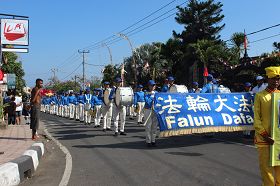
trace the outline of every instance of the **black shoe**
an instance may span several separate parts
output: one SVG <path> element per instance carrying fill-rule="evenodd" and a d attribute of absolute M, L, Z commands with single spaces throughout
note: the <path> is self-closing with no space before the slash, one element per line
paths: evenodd
<path fill-rule="evenodd" d="M 105 128 L 107 129 L 106 130 L 111 131 L 113 130 L 109 128 Z"/>
<path fill-rule="evenodd" d="M 151 145 L 152 147 L 156 147 L 157 146 L 155 142 L 152 142 Z"/>
<path fill-rule="evenodd" d="M 144 124 L 144 122 L 140 122 L 140 124 Z"/>
<path fill-rule="evenodd" d="M 79 119 L 76 119 L 76 121 L 79 121 Z"/>
<path fill-rule="evenodd" d="M 131 117 L 128 119 L 133 120 L 135 119 Z"/>
<path fill-rule="evenodd" d="M 99 126 L 94 126 L 94 128 L 97 128 Z"/>
<path fill-rule="evenodd" d="M 106 132 L 106 129 L 103 129 L 103 132 Z"/>
<path fill-rule="evenodd" d="M 100 125 L 96 126 L 99 128 L 102 126 Z"/>
<path fill-rule="evenodd" d="M 118 136 L 118 132 L 115 132 L 114 136 Z"/>
<path fill-rule="evenodd" d="M 138 122 L 138 125 L 142 124 L 140 123 L 142 122 Z"/>
<path fill-rule="evenodd" d="M 150 143 L 146 143 L 147 148 L 148 147 L 152 147 L 152 144 Z"/>
<path fill-rule="evenodd" d="M 122 135 L 126 136 L 127 134 L 124 132 L 120 132 L 120 135 Z"/>

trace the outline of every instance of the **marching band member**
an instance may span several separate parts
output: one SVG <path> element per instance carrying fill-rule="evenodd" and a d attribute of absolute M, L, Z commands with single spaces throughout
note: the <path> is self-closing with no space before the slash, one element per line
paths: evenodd
<path fill-rule="evenodd" d="M 79 104 L 78 100 L 79 94 L 77 91 L 75 94 L 76 99 L 75 100 L 75 120 L 78 121 L 79 121 L 79 116 L 80 118 L 79 111 Z"/>
<path fill-rule="evenodd" d="M 93 107 L 92 102 L 92 95 L 90 93 L 90 88 L 88 88 L 87 87 L 86 92 L 84 95 L 84 100 L 85 104 L 84 108 L 85 116 L 85 124 L 86 124 L 90 125 L 91 121 L 91 116 L 89 112 L 90 112 L 90 109 L 91 111 Z"/>
<path fill-rule="evenodd" d="M 102 93 L 102 89 L 101 88 L 97 88 L 96 90 L 95 88 L 95 95 L 93 97 L 93 103 L 95 111 L 95 115 L 94 122 L 95 125 L 94 128 L 100 127 L 101 113 L 102 113 L 101 111 L 101 107 L 103 103 Z"/>
<path fill-rule="evenodd" d="M 113 118 L 114 122 L 115 132 L 114 136 L 118 136 L 118 121 L 120 116 L 120 135 L 126 135 L 126 133 L 124 131 L 125 122 L 126 114 L 126 108 L 125 106 L 121 106 L 117 107 L 115 103 L 113 103 Z M 111 100 L 114 102 L 116 95 L 116 89 L 122 85 L 122 80 L 121 78 L 117 78 L 115 79 L 116 87 L 111 90 L 109 98 Z"/>
<path fill-rule="evenodd" d="M 68 95 L 67 91 L 64 95 L 63 100 L 63 117 L 67 118 L 68 116 L 69 118 L 69 103 L 68 99 Z"/>
<path fill-rule="evenodd" d="M 138 91 L 134 93 L 134 106 L 136 111 L 137 109 L 137 114 L 138 120 L 137 120 L 139 125 L 142 124 L 143 124 L 144 110 L 145 101 L 144 96 L 144 92 L 142 91 L 143 87 L 142 85 L 138 85 Z"/>
<path fill-rule="evenodd" d="M 149 90 L 150 91 L 146 92 L 144 99 L 145 97 L 145 109 L 146 127 L 146 145 L 149 147 L 156 146 L 155 140 L 156 136 L 156 132 L 158 123 L 157 122 L 157 118 L 153 110 L 154 96 L 155 92 L 156 94 L 155 88 L 156 90 L 156 84 L 154 80 L 149 80 L 148 83 Z"/>
<path fill-rule="evenodd" d="M 175 80 L 173 76 L 169 76 L 168 79 L 168 92 L 170 89 L 172 85 L 173 87 Z"/>
<path fill-rule="evenodd" d="M 80 91 L 80 95 L 78 96 L 78 100 L 79 110 L 78 108 L 79 112 L 79 118 L 80 122 L 84 122 L 84 110 L 85 102 L 84 93 L 81 89 Z"/>
<path fill-rule="evenodd" d="M 161 92 L 168 92 L 169 88 L 169 85 L 167 77 L 164 82 L 164 84 L 161 90 Z"/>
<path fill-rule="evenodd" d="M 69 109 L 69 117 L 70 119 L 74 119 L 75 107 L 76 100 L 76 96 L 72 94 L 74 93 L 72 92 L 71 91 L 69 97 L 68 95 Z"/>
<path fill-rule="evenodd" d="M 50 104 L 51 100 L 49 96 L 50 95 L 47 95 L 45 101 L 45 111 L 46 113 L 50 113 Z"/>
<path fill-rule="evenodd" d="M 199 86 L 198 82 L 193 82 L 192 85 L 192 87 L 189 91 L 189 93 L 200 93 L 201 92 L 201 88 L 197 87 Z"/>
<path fill-rule="evenodd" d="M 264 83 L 264 78 L 261 76 L 257 76 L 256 79 L 257 84 L 252 90 L 253 93 L 257 93 L 263 90 L 267 87 L 267 83 Z"/>
<path fill-rule="evenodd" d="M 274 139 L 272 138 L 271 129 L 272 125 L 278 125 L 278 123 L 271 123 L 272 117 L 272 106 L 271 108 L 272 102 L 272 94 L 280 92 L 277 88 L 279 87 L 280 83 L 280 67 L 278 66 L 276 67 L 269 67 L 265 68 L 266 73 L 267 77 L 268 86 L 263 90 L 255 95 L 254 108 L 254 117 L 255 139 L 255 143 L 257 147 L 259 158 L 259 166 L 261 174 L 262 180 L 262 185 L 267 186 L 276 186 L 280 184 L 280 166 L 269 166 L 270 156 L 270 148 L 274 143 Z"/>
<path fill-rule="evenodd" d="M 217 84 L 214 84 L 213 81 L 214 79 L 212 75 L 210 73 L 207 77 L 207 84 L 202 88 L 201 93 L 219 93 L 219 90 Z"/>
<path fill-rule="evenodd" d="M 61 118 L 63 114 L 62 115 L 63 109 L 63 95 L 62 94 L 58 96 L 58 114 Z"/>
<path fill-rule="evenodd" d="M 102 106 L 103 124 L 103 128 L 104 133 L 106 130 L 110 130 L 111 126 L 112 110 L 113 104 L 111 102 L 106 105 L 104 99 L 104 92 L 102 95 L 103 97 L 103 102 L 104 104 Z M 104 91 L 105 93 L 105 91 L 110 89 L 110 83 L 108 82 L 104 82 Z"/>

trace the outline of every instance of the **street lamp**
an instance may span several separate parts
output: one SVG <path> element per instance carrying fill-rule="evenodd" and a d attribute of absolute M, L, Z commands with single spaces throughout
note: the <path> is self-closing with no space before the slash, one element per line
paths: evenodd
<path fill-rule="evenodd" d="M 108 50 L 110 57 L 110 62 L 113 67 L 112 55 L 111 51 L 109 47 L 106 43 L 102 43 L 103 48 L 105 46 Z"/>
<path fill-rule="evenodd" d="M 134 81 L 136 85 L 137 83 L 137 75 L 136 62 L 135 60 L 133 47 L 131 42 L 127 35 L 126 35 L 122 33 L 117 33 L 117 37 L 118 36 L 128 41 L 129 44 L 132 52 L 132 58 L 134 69 L 133 67 L 134 75 Z"/>

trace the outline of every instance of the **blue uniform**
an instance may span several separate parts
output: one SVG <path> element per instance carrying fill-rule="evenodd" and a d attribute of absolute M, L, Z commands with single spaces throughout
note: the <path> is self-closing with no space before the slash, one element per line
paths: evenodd
<path fill-rule="evenodd" d="M 76 102 L 76 98 L 73 94 L 72 96 L 68 96 L 68 102 L 71 104 L 75 104 Z"/>
<path fill-rule="evenodd" d="M 84 104 L 85 103 L 84 96 L 85 95 L 79 95 L 77 99 L 78 103 Z"/>
<path fill-rule="evenodd" d="M 212 83 L 208 83 L 202 88 L 201 93 L 219 93 L 219 90 L 217 85 Z"/>
<path fill-rule="evenodd" d="M 64 96 L 62 101 L 63 105 L 64 105 L 68 106 L 69 104 L 68 96 Z"/>
<path fill-rule="evenodd" d="M 139 92 L 135 92 L 134 95 L 134 105 L 137 105 L 137 102 L 145 102 L 145 98 L 144 97 L 145 93 L 142 91 L 137 91 Z"/>
<path fill-rule="evenodd" d="M 161 92 L 168 92 L 169 88 L 167 84 L 164 84 L 161 90 Z"/>
<path fill-rule="evenodd" d="M 152 91 L 154 92 L 147 92 L 145 95 L 145 108 L 147 109 L 151 109 L 153 105 L 154 98 L 154 94 L 158 92 L 156 91 Z"/>
<path fill-rule="evenodd" d="M 92 99 L 93 105 L 102 105 L 103 103 L 103 97 L 99 96 L 93 96 Z"/>

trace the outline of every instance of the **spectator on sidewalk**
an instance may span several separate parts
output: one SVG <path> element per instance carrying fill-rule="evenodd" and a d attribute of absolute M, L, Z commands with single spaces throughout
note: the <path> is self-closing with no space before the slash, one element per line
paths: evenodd
<path fill-rule="evenodd" d="M 12 124 L 15 125 L 16 109 L 15 97 L 11 97 L 9 104 L 6 108 L 6 111 L 8 115 L 8 125 Z"/>
<path fill-rule="evenodd" d="M 16 109 L 16 124 L 19 125 L 21 124 L 21 118 L 23 106 L 22 100 L 22 96 L 21 93 L 17 92 L 15 97 Z"/>
<path fill-rule="evenodd" d="M 43 85 L 43 80 L 41 79 L 36 79 L 36 86 L 32 89 L 31 96 L 31 102 L 30 100 L 31 108 L 31 118 L 30 129 L 32 129 L 32 140 L 36 140 L 39 136 L 37 135 L 37 131 L 39 127 L 40 111 L 41 103 L 41 99 L 42 97 L 41 92 Z"/>
<path fill-rule="evenodd" d="M 22 114 L 24 117 L 26 124 L 26 125 L 30 124 L 30 104 L 29 103 L 25 103 L 23 107 Z"/>

